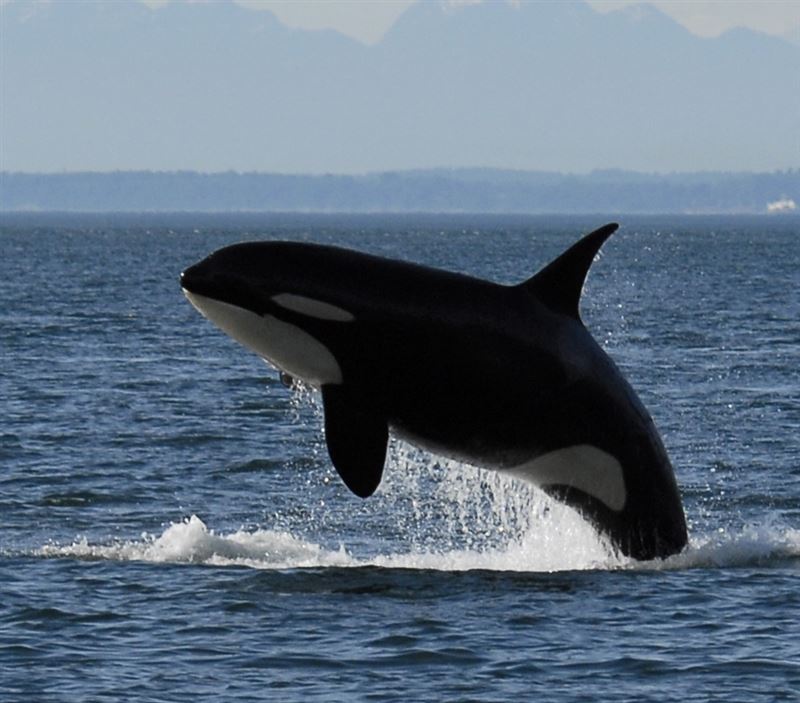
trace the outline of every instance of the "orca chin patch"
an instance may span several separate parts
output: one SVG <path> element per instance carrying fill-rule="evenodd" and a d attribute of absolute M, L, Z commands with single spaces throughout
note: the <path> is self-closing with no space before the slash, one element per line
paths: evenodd
<path fill-rule="evenodd" d="M 299 378 L 318 389 L 324 384 L 340 384 L 342 380 L 341 368 L 330 350 L 317 339 L 297 326 L 280 320 L 270 315 L 259 315 L 243 308 L 190 292 L 184 288 L 184 293 L 192 305 L 204 316 L 237 341 L 291 377 Z"/>
<path fill-rule="evenodd" d="M 576 489 L 600 501 L 613 511 L 618 512 L 624 508 L 627 497 L 627 492 L 622 467 L 615 457 L 591 445 L 584 444 L 551 451 L 523 464 L 506 470 L 509 473 L 544 488 L 551 486 L 562 486 Z"/>
<path fill-rule="evenodd" d="M 308 316 L 328 321 L 351 322 L 355 319 L 354 315 L 348 311 L 335 305 L 310 297 L 289 293 L 280 293 L 270 299 L 282 308 Z"/>

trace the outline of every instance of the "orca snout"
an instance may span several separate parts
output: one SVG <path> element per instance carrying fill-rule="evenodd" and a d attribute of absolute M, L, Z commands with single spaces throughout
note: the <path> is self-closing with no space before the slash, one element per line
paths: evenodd
<path fill-rule="evenodd" d="M 195 266 L 191 266 L 182 272 L 179 277 L 180 286 L 184 290 L 191 292 L 198 292 L 194 289 L 197 287 L 198 276 L 196 275 Z"/>
<path fill-rule="evenodd" d="M 222 281 L 220 276 L 201 261 L 185 269 L 180 275 L 179 279 L 181 287 L 184 291 L 213 298 L 220 299 L 223 295 L 225 288 L 229 287 Z"/>
<path fill-rule="evenodd" d="M 267 306 L 261 291 L 250 283 L 247 279 L 209 265 L 207 261 L 202 261 L 186 269 L 180 274 L 179 281 L 184 294 L 191 295 L 190 299 L 197 306 L 198 296 L 242 308 L 257 314 L 263 314 Z"/>

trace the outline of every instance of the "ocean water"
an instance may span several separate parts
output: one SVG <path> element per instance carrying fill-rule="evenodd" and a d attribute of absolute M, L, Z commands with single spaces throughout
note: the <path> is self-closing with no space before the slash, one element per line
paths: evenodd
<path fill-rule="evenodd" d="M 393 442 L 383 485 L 368 501 L 351 496 L 330 466 L 322 437 L 320 401 L 312 391 L 282 387 L 276 372 L 210 325 L 182 298 L 179 271 L 220 246 L 247 239 L 290 239 L 333 243 L 511 283 L 525 279 L 585 232 L 613 218 L 424 216 L 108 215 L 2 215 L 0 238 L 1 359 L 0 388 L 0 701 L 509 701 L 795 701 L 800 695 L 800 218 L 630 217 L 608 242 L 590 274 L 581 308 L 587 325 L 624 371 L 655 418 L 676 469 L 692 534 L 689 548 L 671 559 L 639 563 L 616 557 L 579 517 L 528 486 Z"/>

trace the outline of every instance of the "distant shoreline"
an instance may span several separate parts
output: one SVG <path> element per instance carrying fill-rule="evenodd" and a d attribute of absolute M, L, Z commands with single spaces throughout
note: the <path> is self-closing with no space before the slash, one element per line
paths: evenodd
<path fill-rule="evenodd" d="M 732 214 L 784 216 L 800 212 L 800 169 L 760 173 L 734 173 L 712 172 L 657 174 L 610 170 L 579 174 L 491 169 L 434 169 L 349 175 L 305 175 L 230 172 L 204 173 L 185 171 L 158 172 L 142 171 L 42 173 L 0 172 L 0 212 L 181 213 L 429 214 L 584 215 L 602 213 L 635 214 L 728 215 Z"/>
<path fill-rule="evenodd" d="M 155 229 L 175 229 L 238 228 L 243 230 L 306 228 L 325 225 L 335 229 L 379 228 L 388 232 L 419 226 L 440 226 L 442 231 L 459 229 L 472 231 L 499 226 L 511 229 L 522 227 L 549 227 L 553 222 L 566 221 L 579 228 L 589 228 L 601 223 L 617 221 L 624 227 L 662 226 L 665 221 L 672 223 L 685 222 L 687 227 L 706 226 L 715 222 L 763 223 L 778 227 L 800 228 L 800 213 L 784 215 L 737 213 L 732 214 L 630 213 L 608 212 L 586 213 L 410 213 L 383 212 L 379 213 L 328 213 L 252 211 L 41 211 L 0 211 L 0 230 L 34 226 L 53 227 L 151 227 Z"/>

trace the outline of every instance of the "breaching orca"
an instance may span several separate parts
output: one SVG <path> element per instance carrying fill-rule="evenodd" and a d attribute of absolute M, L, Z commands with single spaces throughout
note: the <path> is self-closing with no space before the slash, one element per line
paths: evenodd
<path fill-rule="evenodd" d="M 579 300 L 587 272 L 601 245 L 619 226 L 611 223 L 587 235 L 529 280 L 512 286 L 330 246 L 283 242 L 248 242 L 225 247 L 183 272 L 180 281 L 188 301 L 222 330 L 278 368 L 284 377 L 299 378 L 322 392 L 325 432 L 330 459 L 346 485 L 358 496 L 367 497 L 379 487 L 390 431 L 435 453 L 521 477 L 579 511 L 624 554 L 640 560 L 677 554 L 688 542 L 685 518 L 671 464 L 651 418 L 616 366 L 585 329 L 579 314 Z"/>

